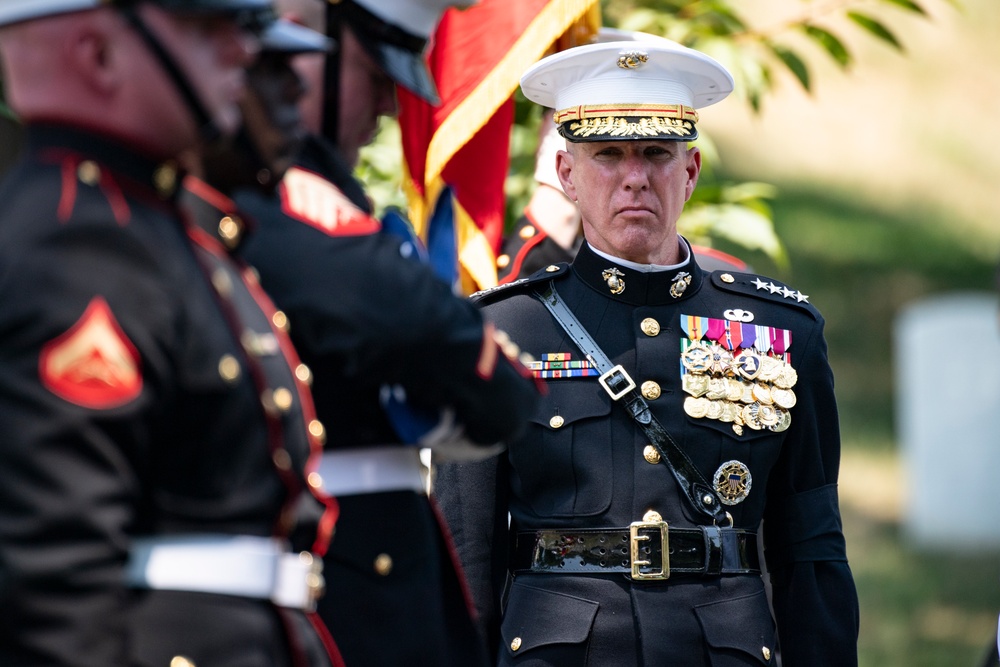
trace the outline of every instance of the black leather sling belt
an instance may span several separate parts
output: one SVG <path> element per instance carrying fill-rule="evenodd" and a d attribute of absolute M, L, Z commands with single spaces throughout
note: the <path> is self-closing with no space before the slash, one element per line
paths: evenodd
<path fill-rule="evenodd" d="M 671 471 L 695 512 L 716 525 L 732 525 L 732 520 L 724 510 L 715 492 L 689 458 L 677 445 L 652 414 L 644 398 L 636 391 L 634 382 L 620 365 L 614 365 L 557 294 L 554 284 L 550 282 L 545 293 L 535 291 L 535 296 L 543 303 L 555 319 L 597 368 L 601 374 L 599 381 L 615 402 L 621 403 L 659 452 L 662 460 Z"/>
<path fill-rule="evenodd" d="M 675 574 L 715 575 L 760 573 L 756 533 L 710 525 L 692 529 L 668 528 L 663 524 L 662 541 L 655 526 L 642 527 L 637 531 L 628 529 L 590 529 L 544 530 L 517 533 L 510 569 L 517 573 L 596 574 L 624 573 L 634 580 L 664 580 Z"/>

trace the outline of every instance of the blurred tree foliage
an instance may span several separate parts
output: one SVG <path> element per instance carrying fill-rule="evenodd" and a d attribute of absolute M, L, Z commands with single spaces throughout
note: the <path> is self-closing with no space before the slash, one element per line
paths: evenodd
<path fill-rule="evenodd" d="M 808 95 L 814 84 L 810 62 L 815 57 L 830 58 L 840 69 L 849 70 L 856 59 L 843 40 L 843 30 L 856 30 L 903 53 L 906 44 L 891 27 L 893 18 L 905 12 L 930 19 L 926 6 L 929 1 L 959 6 L 956 0 L 774 0 L 792 15 L 768 26 L 765 18 L 755 14 L 753 26 L 746 16 L 746 3 L 736 0 L 601 0 L 604 25 L 662 36 L 707 53 L 728 67 L 736 82 L 736 92 L 756 113 L 776 83 L 776 73 L 784 68 L 791 73 Z M 733 183 L 720 181 L 714 172 L 721 159 L 710 137 L 703 132 L 698 144 L 704 155 L 701 180 L 679 223 L 681 231 L 693 242 L 710 246 L 714 240 L 723 239 L 746 249 L 763 251 L 781 267 L 787 266 L 786 251 L 775 233 L 769 201 L 778 195 L 775 187 L 765 183 Z M 515 125 L 512 132 L 510 169 L 506 186 L 508 226 L 519 217 L 534 187 L 533 172 L 541 110 L 515 92 Z M 401 172 L 398 145 L 398 126 L 387 120 L 376 143 L 365 151 L 358 174 L 371 186 L 378 208 L 393 205 L 405 207 L 405 199 L 397 183 Z"/>

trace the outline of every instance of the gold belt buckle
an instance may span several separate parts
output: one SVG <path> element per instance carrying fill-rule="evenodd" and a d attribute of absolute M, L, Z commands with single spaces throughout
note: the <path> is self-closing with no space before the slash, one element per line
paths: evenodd
<path fill-rule="evenodd" d="M 642 521 L 637 521 L 630 524 L 630 549 L 631 579 L 636 580 L 666 580 L 670 576 L 668 544 L 669 546 L 668 525 L 657 512 L 650 510 L 644 516 Z M 650 535 L 638 533 L 642 530 L 653 530 L 658 531 L 661 545 L 661 568 L 657 571 L 649 571 L 643 572 L 640 568 L 651 565 L 651 561 L 639 558 L 640 542 L 651 540 Z"/>

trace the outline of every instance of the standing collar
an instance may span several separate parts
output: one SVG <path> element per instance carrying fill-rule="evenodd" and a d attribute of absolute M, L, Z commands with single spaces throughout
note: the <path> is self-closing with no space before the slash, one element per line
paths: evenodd
<path fill-rule="evenodd" d="M 171 203 L 175 201 L 183 174 L 174 160 L 158 160 L 147 155 L 115 138 L 78 128 L 63 125 L 35 124 L 26 126 L 25 139 L 25 150 L 43 159 L 64 159 L 71 154 L 81 161 L 91 160 L 109 169 L 123 187 L 133 190 L 137 195 L 150 197 Z"/>
<path fill-rule="evenodd" d="M 688 298 L 699 290 L 703 279 L 703 272 L 696 262 L 690 244 L 682 237 L 678 237 L 681 241 L 687 257 L 686 261 L 674 266 L 641 265 L 598 254 L 587 243 L 583 244 L 572 265 L 573 270 L 577 277 L 594 290 L 610 299 L 619 300 L 632 305 L 660 305 Z"/>

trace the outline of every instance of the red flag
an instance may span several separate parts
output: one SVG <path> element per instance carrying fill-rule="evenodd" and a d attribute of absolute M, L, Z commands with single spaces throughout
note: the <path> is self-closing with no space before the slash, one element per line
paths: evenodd
<path fill-rule="evenodd" d="M 466 293 L 496 285 L 495 259 L 503 233 L 505 205 L 504 186 L 509 164 L 509 141 L 513 115 L 512 95 L 523 72 L 547 52 L 556 41 L 583 19 L 592 35 L 600 24 L 598 0 L 485 0 L 466 10 L 448 9 L 435 32 L 428 62 L 441 96 L 440 106 L 433 107 L 400 88 L 400 125 L 408 177 L 405 184 L 410 203 L 410 218 L 418 235 L 427 242 L 431 217 L 444 187 L 450 188 L 456 275 L 461 290 Z"/>

